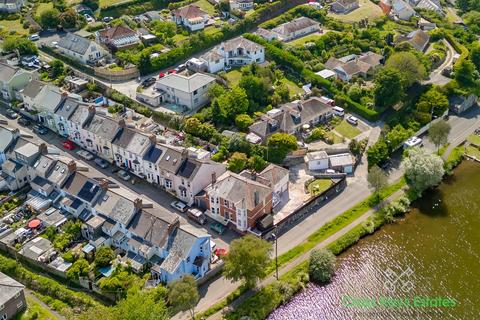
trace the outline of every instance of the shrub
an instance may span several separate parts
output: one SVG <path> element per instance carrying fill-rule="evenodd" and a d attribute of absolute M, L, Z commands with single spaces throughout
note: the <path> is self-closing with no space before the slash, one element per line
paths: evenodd
<path fill-rule="evenodd" d="M 334 273 L 335 267 L 335 257 L 331 251 L 325 250 L 313 250 L 310 255 L 309 268 L 309 275 L 311 280 L 318 283 L 323 284 L 329 282 Z"/>

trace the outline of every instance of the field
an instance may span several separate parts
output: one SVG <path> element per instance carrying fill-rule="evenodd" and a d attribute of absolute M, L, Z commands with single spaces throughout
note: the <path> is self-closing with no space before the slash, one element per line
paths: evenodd
<path fill-rule="evenodd" d="M 216 12 L 216 11 L 213 5 L 207 0 L 199 0 L 195 2 L 192 4 L 196 5 L 206 12 L 211 16 L 214 16 Z"/>
<path fill-rule="evenodd" d="M 28 29 L 24 29 L 19 19 L 15 20 L 0 20 L 0 29 L 3 29 L 9 31 L 14 31 L 22 35 L 25 35 L 29 33 L 29 31 Z"/>
<path fill-rule="evenodd" d="M 289 45 L 298 46 L 302 46 L 306 43 L 311 42 L 313 42 L 322 36 L 321 34 L 317 33 L 312 33 L 314 34 L 307 35 L 303 37 L 296 39 L 287 43 Z"/>
<path fill-rule="evenodd" d="M 131 0 L 100 0 L 100 8 L 103 8 L 120 3 L 129 2 L 133 1 Z"/>
<path fill-rule="evenodd" d="M 350 124 L 345 120 L 343 120 L 339 125 L 335 127 L 335 131 L 342 135 L 343 136 L 348 139 L 352 139 L 361 133 L 361 132 L 357 127 L 353 126 Z"/>
<path fill-rule="evenodd" d="M 344 22 L 350 23 L 357 22 L 363 19 L 367 18 L 371 20 L 381 17 L 383 15 L 383 11 L 379 7 L 369 0 L 359 0 L 360 7 L 352 12 L 346 14 L 342 14 L 328 13 L 328 16 Z"/>
<path fill-rule="evenodd" d="M 237 69 L 233 69 L 226 73 L 226 78 L 230 85 L 237 85 L 239 82 L 242 75 L 240 71 Z"/>

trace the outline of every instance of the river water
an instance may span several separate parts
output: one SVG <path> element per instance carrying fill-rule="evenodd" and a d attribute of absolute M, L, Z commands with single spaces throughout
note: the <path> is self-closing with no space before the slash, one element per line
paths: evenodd
<path fill-rule="evenodd" d="M 383 227 L 373 235 L 363 239 L 356 245 L 341 255 L 337 261 L 338 267 L 332 282 L 325 286 L 311 285 L 293 298 L 290 302 L 276 310 L 269 316 L 268 320 L 340 319 L 383 320 L 392 319 L 404 320 L 419 319 L 426 320 L 449 319 L 475 320 L 480 318 L 480 165 L 469 161 L 464 161 L 446 181 L 434 191 L 430 191 L 419 201 L 413 204 L 413 209 L 406 217 L 394 223 Z"/>

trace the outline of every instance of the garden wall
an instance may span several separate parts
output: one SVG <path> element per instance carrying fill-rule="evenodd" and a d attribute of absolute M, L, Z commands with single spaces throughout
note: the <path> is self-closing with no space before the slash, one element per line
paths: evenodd
<path fill-rule="evenodd" d="M 108 69 L 95 67 L 94 70 L 94 75 L 108 81 L 113 82 L 120 82 L 135 79 L 140 76 L 140 73 L 137 67 L 135 67 L 123 70 L 117 71 L 113 71 Z"/>

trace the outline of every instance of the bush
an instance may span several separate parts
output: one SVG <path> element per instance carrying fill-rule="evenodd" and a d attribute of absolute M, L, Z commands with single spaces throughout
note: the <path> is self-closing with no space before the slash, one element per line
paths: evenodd
<path fill-rule="evenodd" d="M 113 250 L 109 247 L 105 246 L 101 246 L 96 252 L 95 257 L 95 263 L 96 267 L 105 267 L 110 265 L 112 260 L 116 257 L 115 256 Z"/>
<path fill-rule="evenodd" d="M 328 283 L 333 275 L 335 270 L 335 257 L 331 251 L 325 250 L 313 250 L 310 255 L 309 268 L 309 275 L 311 280 L 317 283 L 321 284 Z"/>

